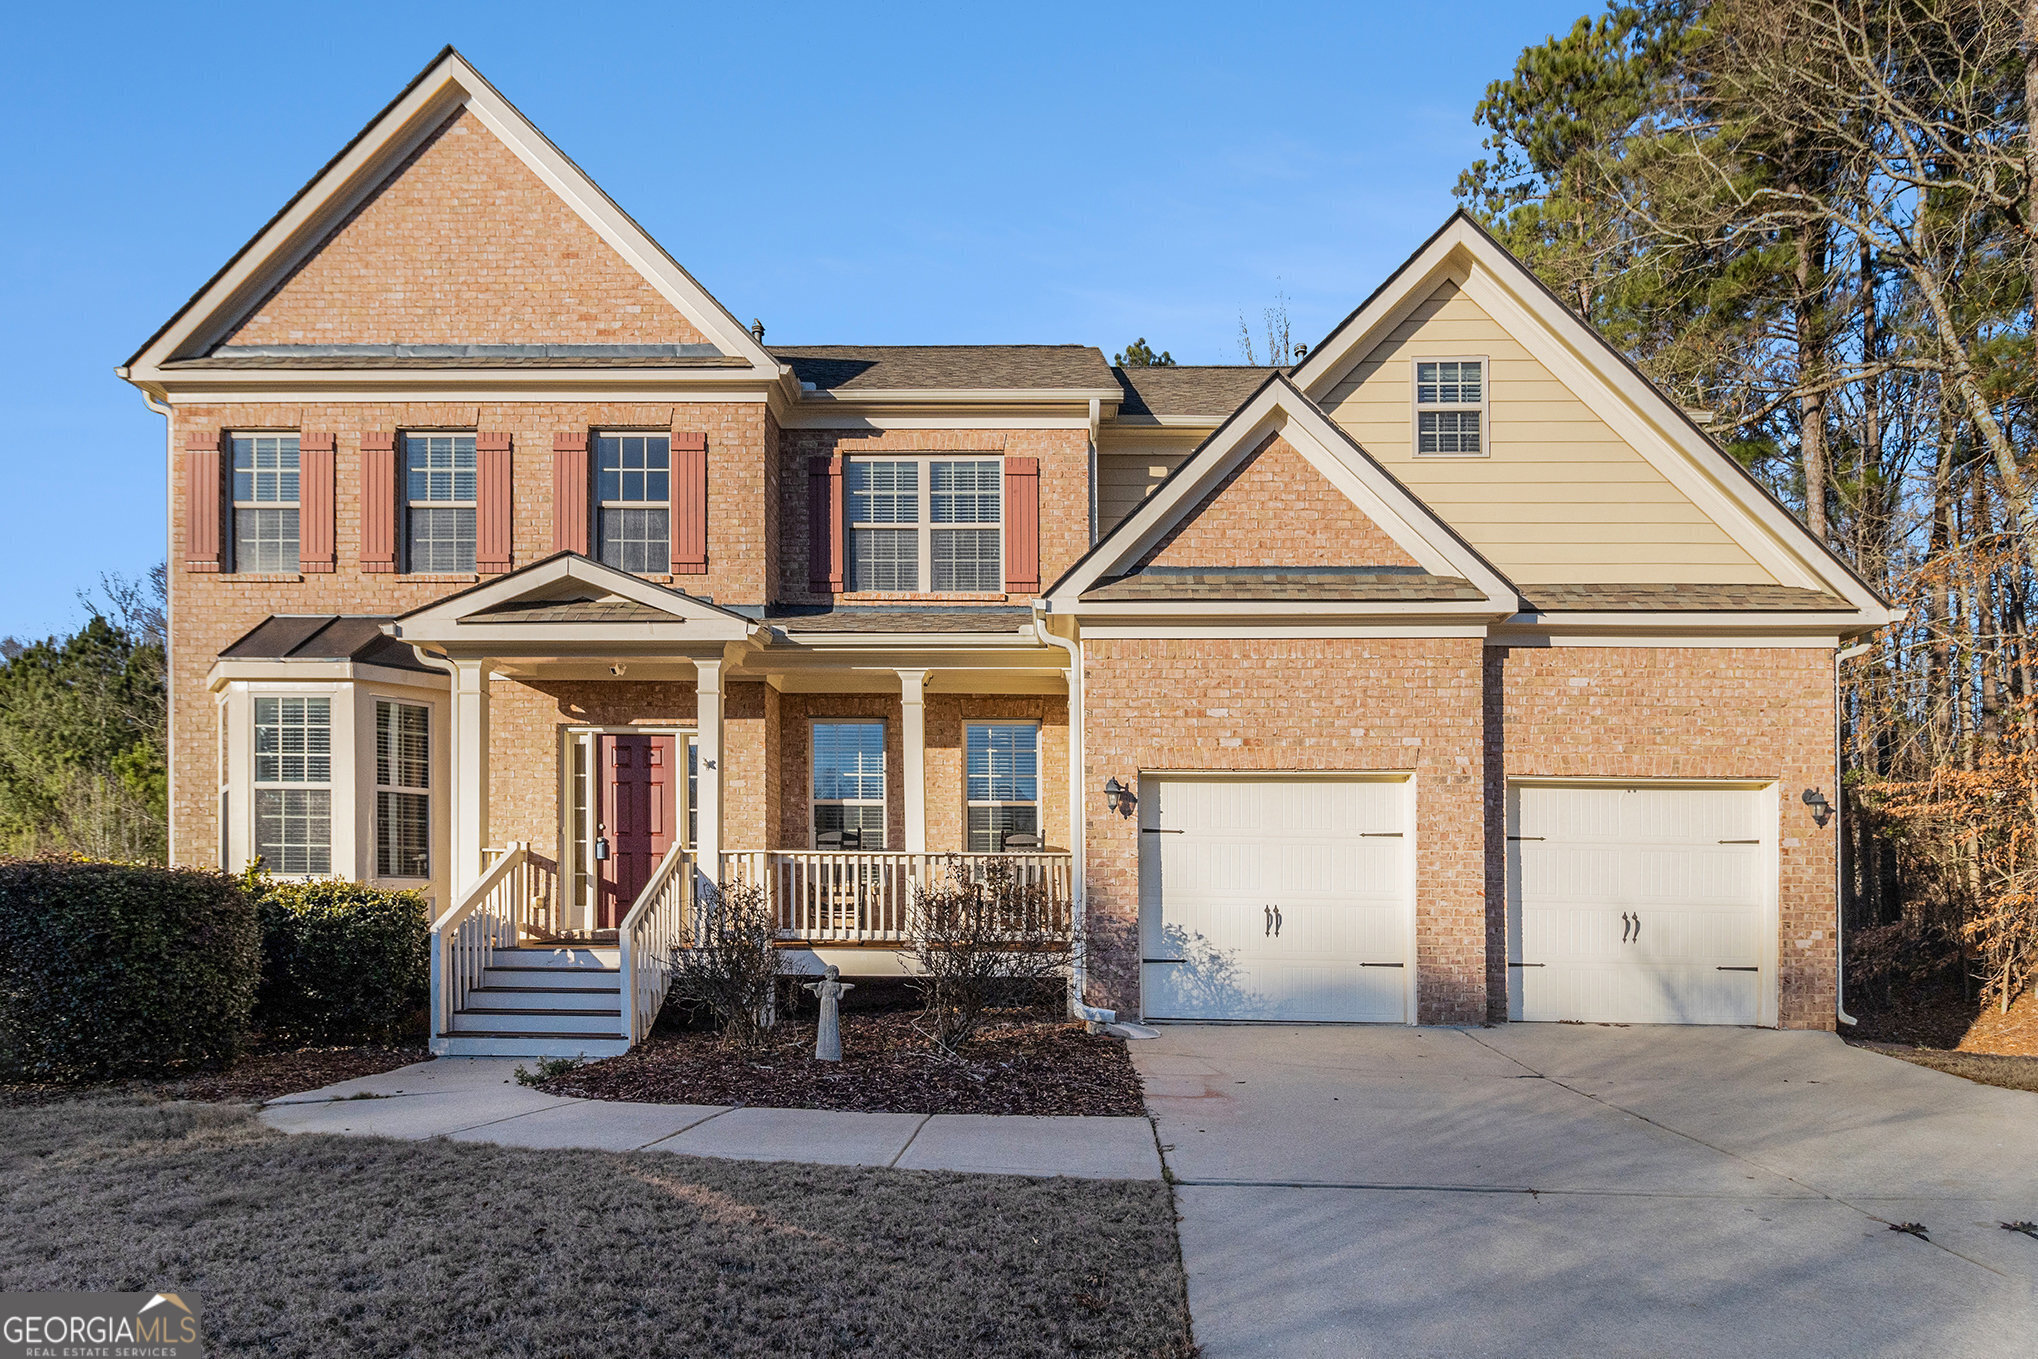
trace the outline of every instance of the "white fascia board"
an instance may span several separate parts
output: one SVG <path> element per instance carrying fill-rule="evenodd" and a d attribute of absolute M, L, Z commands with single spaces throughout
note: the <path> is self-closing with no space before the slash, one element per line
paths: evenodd
<path fill-rule="evenodd" d="M 761 404 L 768 398 L 757 389 L 693 388 L 656 380 L 635 383 L 609 378 L 577 385 L 551 380 L 555 385 L 507 386 L 499 374 L 474 374 L 474 386 L 454 386 L 443 381 L 413 388 L 383 383 L 375 386 L 341 383 L 320 387 L 297 382 L 271 387 L 265 384 L 231 384 L 183 385 L 174 378 L 164 384 L 164 401 L 171 405 L 433 402 L 554 402 L 593 403 L 607 401 L 647 404 L 674 403 Z"/>
<path fill-rule="evenodd" d="M 1889 621 L 1879 600 L 1811 537 L 1805 527 L 1758 487 L 1675 404 L 1608 350 L 1605 340 L 1541 286 L 1534 276 L 1459 212 L 1393 275 L 1391 279 L 1298 366 L 1293 381 L 1313 400 L 1320 400 L 1446 278 L 1456 283 L 1504 329 L 1657 470 L 1783 583 L 1831 591 L 1882 623 Z"/>
<path fill-rule="evenodd" d="M 966 415 L 903 415 L 881 412 L 828 411 L 824 412 L 790 411 L 778 418 L 783 429 L 863 431 L 910 430 L 1088 430 L 1088 416 L 1016 416 L 1006 412 L 988 412 Z"/>
<path fill-rule="evenodd" d="M 206 687 L 215 692 L 234 682 L 267 683 L 373 683 L 379 687 L 442 691 L 448 688 L 449 680 L 446 675 L 356 662 L 342 659 L 221 658 L 208 671 Z"/>
<path fill-rule="evenodd" d="M 1715 632 L 1703 633 L 1666 631 L 1571 631 L 1562 629 L 1505 627 L 1492 630 L 1488 635 L 1488 646 L 1499 648 L 1701 649 L 1837 649 L 1850 635 L 1829 630 L 1732 633 Z"/>
<path fill-rule="evenodd" d="M 1037 652 L 1044 650 L 1028 630 L 1009 634 L 959 633 L 864 633 L 848 634 L 799 631 L 774 624 L 791 645 L 816 651 L 837 652 L 861 649 L 896 649 L 916 652 L 939 649 L 950 655 L 958 651 L 968 653 Z"/>
<path fill-rule="evenodd" d="M 1093 400 L 1115 402 L 1123 400 L 1123 391 L 1113 388 L 1030 389 L 999 388 L 979 389 L 857 389 L 843 393 L 803 390 L 800 397 L 802 406 L 921 405 L 944 405 L 968 403 L 1001 404 L 1062 404 L 1074 402 L 1085 404 Z"/>
<path fill-rule="evenodd" d="M 1496 623 L 1511 617 L 1511 605 L 1499 608 L 1486 600 L 1423 601 L 1193 600 L 1169 601 L 1080 601 L 1056 612 L 1078 619 L 1294 618 L 1299 619 L 1477 619 Z"/>
<path fill-rule="evenodd" d="M 1200 429 L 1208 432 L 1218 427 L 1225 417 L 1175 415 L 1171 416 L 1128 416 L 1120 415 L 1104 421 L 1104 428 L 1109 429 L 1158 431 L 1163 430 L 1182 432 Z"/>
<path fill-rule="evenodd" d="M 1501 606 L 1512 613 L 1517 596 L 1513 587 L 1461 542 L 1433 514 L 1285 379 L 1276 377 L 1237 413 L 1104 540 L 1112 550 L 1095 554 L 1051 595 L 1056 611 L 1073 612 L 1095 606 L 1079 604 L 1080 593 L 1141 559 L 1225 476 L 1273 434 L 1279 434 L 1428 573 L 1469 580 L 1489 597 L 1485 609 Z"/>
<path fill-rule="evenodd" d="M 388 634 L 409 641 L 477 641 L 486 633 L 528 638 L 547 637 L 579 642 L 584 631 L 622 640 L 653 642 L 676 640 L 708 642 L 748 641 L 761 632 L 761 626 L 747 618 L 579 556 L 560 554 L 406 614 L 385 627 Z M 556 622 L 497 619 L 470 621 L 477 614 L 510 602 L 557 598 L 562 587 L 578 586 L 644 604 L 672 616 L 672 622 Z M 673 629 L 639 635 L 633 629 Z"/>
<path fill-rule="evenodd" d="M 1298 621 L 1293 623 L 1260 625 L 1131 623 L 1085 624 L 1080 632 L 1084 639 L 1177 640 L 1217 640 L 1395 638 L 1413 639 L 1484 638 L 1488 635 L 1485 626 L 1430 624 L 1367 624 L 1335 623 L 1309 624 Z"/>
<path fill-rule="evenodd" d="M 612 248 L 722 352 L 747 360 L 753 368 L 777 375 L 782 367 L 709 293 L 456 52 L 448 51 L 391 105 L 155 337 L 127 368 L 129 381 L 162 382 L 161 363 L 181 353 L 210 347 L 280 280 L 318 248 L 332 230 L 386 181 L 387 175 L 460 108 L 467 108 Z"/>

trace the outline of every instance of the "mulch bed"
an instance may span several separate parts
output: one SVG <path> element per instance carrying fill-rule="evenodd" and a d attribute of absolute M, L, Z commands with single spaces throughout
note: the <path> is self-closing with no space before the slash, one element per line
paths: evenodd
<path fill-rule="evenodd" d="M 37 1105 L 73 1099 L 88 1093 L 108 1093 L 226 1103 L 252 1103 L 378 1073 L 432 1059 L 428 1050 L 421 1047 L 354 1046 L 251 1053 L 225 1071 L 202 1071 L 166 1078 L 138 1079 L 85 1085 L 48 1083 L 0 1084 L 0 1107 Z"/>
<path fill-rule="evenodd" d="M 838 1064 L 814 1060 L 815 1024 L 812 1020 L 783 1019 L 764 1048 L 745 1053 L 710 1033 L 660 1033 L 635 1052 L 576 1068 L 540 1087 L 555 1095 L 637 1102 L 827 1109 L 872 1112 L 1037 1115 L 1144 1116 L 1139 1081 L 1121 1039 L 1087 1034 L 1081 1024 L 1041 1021 L 1030 1016 L 998 1019 L 981 1031 L 959 1058 L 943 1054 L 926 1038 L 918 1013 L 847 1013 L 842 1016 L 844 1059 Z"/>

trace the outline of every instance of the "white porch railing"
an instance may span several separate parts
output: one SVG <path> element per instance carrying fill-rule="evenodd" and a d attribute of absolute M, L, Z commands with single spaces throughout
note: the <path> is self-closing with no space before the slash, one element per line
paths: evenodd
<path fill-rule="evenodd" d="M 526 842 L 513 842 L 504 849 L 484 851 L 493 859 L 468 893 L 434 922 L 431 934 L 432 1038 L 451 1032 L 453 1015 L 465 1006 L 469 992 L 480 985 L 494 949 L 515 947 L 530 891 L 530 858 Z"/>
<path fill-rule="evenodd" d="M 677 842 L 666 853 L 618 928 L 622 1026 L 620 1035 L 634 1046 L 648 1037 L 665 1002 L 673 971 L 673 953 L 687 935 L 693 910 L 695 883 L 694 861 Z"/>
<path fill-rule="evenodd" d="M 992 859 L 1011 864 L 1015 900 L 1038 903 L 1046 918 L 1036 923 L 1050 930 L 1068 930 L 1072 897 L 1072 857 L 1065 853 L 945 854 L 841 851 L 749 851 L 722 854 L 722 881 L 760 887 L 774 908 L 781 937 L 805 942 L 859 944 L 907 944 L 910 939 L 910 912 L 915 892 L 937 886 L 954 867 L 965 873 L 981 873 Z M 1031 890 L 1038 885 L 1047 889 L 1036 897 Z"/>

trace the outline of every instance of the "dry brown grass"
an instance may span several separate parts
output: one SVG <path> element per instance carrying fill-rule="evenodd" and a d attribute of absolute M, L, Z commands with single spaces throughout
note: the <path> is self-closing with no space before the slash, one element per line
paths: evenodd
<path fill-rule="evenodd" d="M 1966 1051 L 1924 1048 L 1877 1042 L 1863 1041 L 1858 1046 L 1980 1083 L 2012 1089 L 2038 1092 L 2038 1057 L 2001 1055 Z"/>
<path fill-rule="evenodd" d="M 104 1098 L 0 1110 L 0 1286 L 7 1290 L 178 1289 L 200 1294 L 211 1352 L 275 1355 L 767 1355 L 1191 1355 L 1169 1193 L 1162 1183 L 1052 1180 L 702 1160 L 652 1153 L 536 1152 L 481 1145 L 273 1134 L 242 1108 Z"/>

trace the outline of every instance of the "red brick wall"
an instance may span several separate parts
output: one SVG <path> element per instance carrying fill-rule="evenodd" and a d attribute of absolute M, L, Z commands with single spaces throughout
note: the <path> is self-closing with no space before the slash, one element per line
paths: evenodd
<path fill-rule="evenodd" d="M 700 343 L 705 337 L 474 116 L 462 109 L 431 137 L 228 337 L 229 344 L 400 343 Z"/>
<path fill-rule="evenodd" d="M 1142 565 L 1237 567 L 1274 567 L 1416 565 L 1414 560 L 1280 435 L 1272 435 L 1230 473 L 1147 556 Z"/>
<path fill-rule="evenodd" d="M 553 493 L 551 444 L 554 432 L 604 427 L 705 429 L 709 437 L 709 568 L 706 575 L 683 577 L 676 586 L 725 604 L 760 604 L 766 600 L 769 532 L 767 429 L 763 405 L 742 403 L 622 404 L 480 402 L 476 403 L 330 403 L 179 406 L 173 419 L 173 447 L 182 449 L 187 433 L 224 428 L 326 430 L 337 434 L 335 506 L 337 562 L 333 573 L 280 577 L 170 571 L 174 632 L 170 657 L 176 763 L 172 828 L 178 860 L 209 865 L 218 861 L 216 723 L 204 678 L 222 649 L 271 614 L 398 614 L 467 587 L 476 577 L 367 574 L 360 570 L 361 526 L 360 443 L 363 432 L 443 427 L 508 432 L 513 436 L 513 565 L 520 567 L 551 554 Z M 174 457 L 170 469 L 173 559 L 180 563 L 188 506 L 185 459 Z"/>
<path fill-rule="evenodd" d="M 793 603 L 829 602 L 829 596 L 812 592 L 809 587 L 809 460 L 814 457 L 869 456 L 939 452 L 978 453 L 1039 459 L 1039 541 L 1041 580 L 1044 588 L 1066 570 L 1088 547 L 1088 436 L 1085 430 L 990 430 L 890 431 L 788 430 L 781 435 L 782 454 L 778 470 L 779 599 Z M 989 593 L 959 596 L 913 595 L 912 599 L 958 599 L 979 604 L 1032 597 Z M 834 598 L 849 602 L 865 602 L 886 597 L 851 594 Z"/>
<path fill-rule="evenodd" d="M 1779 1022 L 1785 1027 L 1832 1029 L 1835 1023 L 1835 828 L 1820 829 L 1800 799 L 1802 789 L 1817 786 L 1833 797 L 1832 652 L 1825 648 L 1495 648 L 1488 655 L 1487 819 L 1489 840 L 1504 846 L 1504 778 L 1537 777 L 1779 780 L 1782 823 L 1780 854 Z M 1489 864 L 1489 986 L 1495 1018 L 1505 1018 L 1505 854 L 1497 853 Z"/>
<path fill-rule="evenodd" d="M 1469 639 L 1091 640 L 1084 642 L 1085 789 L 1099 789 L 1110 776 L 1131 784 L 1139 774 L 1173 770 L 1300 771 L 1412 771 L 1416 782 L 1418 1013 L 1425 1023 L 1479 1023 L 1487 1017 L 1486 879 L 1483 848 L 1482 642 Z M 1138 1013 L 1138 820 L 1108 812 L 1100 795 L 1085 799 L 1091 1001 Z"/>

